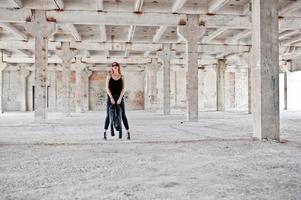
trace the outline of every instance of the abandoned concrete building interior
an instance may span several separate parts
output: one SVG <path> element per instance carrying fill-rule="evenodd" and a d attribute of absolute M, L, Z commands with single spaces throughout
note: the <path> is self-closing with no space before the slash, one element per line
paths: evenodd
<path fill-rule="evenodd" d="M 301 0 L 0 0 L 0 199 L 297 199 L 301 199 L 301 17 Z M 133 140 L 127 141 L 111 137 L 105 142 L 102 137 L 104 120 L 106 113 L 106 77 L 113 61 L 119 62 L 126 81 L 125 103 Z"/>

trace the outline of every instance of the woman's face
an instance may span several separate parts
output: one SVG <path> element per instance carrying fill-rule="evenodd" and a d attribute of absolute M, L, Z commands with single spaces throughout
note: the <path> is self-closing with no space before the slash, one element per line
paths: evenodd
<path fill-rule="evenodd" d="M 117 72 L 118 68 L 118 65 L 115 63 L 113 63 L 112 66 L 113 71 L 116 72 Z"/>

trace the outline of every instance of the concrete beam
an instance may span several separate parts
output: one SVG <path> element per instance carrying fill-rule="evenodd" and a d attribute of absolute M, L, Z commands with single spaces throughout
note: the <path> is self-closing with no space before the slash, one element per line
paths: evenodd
<path fill-rule="evenodd" d="M 70 47 L 70 43 L 68 42 L 62 42 L 61 48 L 59 48 L 56 50 L 56 54 L 60 57 L 63 62 L 67 63 L 73 59 L 76 55 L 79 52 L 75 49 Z"/>
<path fill-rule="evenodd" d="M 35 44 L 33 40 L 27 42 L 25 41 L 13 41 L 15 42 L 7 41 L 0 41 L 0 49 L 5 49 L 9 50 L 20 49 L 34 50 L 35 48 Z M 49 50 L 56 50 L 56 48 L 59 48 L 61 44 L 60 42 L 48 42 Z"/>
<path fill-rule="evenodd" d="M 95 0 L 96 6 L 96 10 L 99 11 L 103 11 L 104 9 L 104 7 L 103 2 L 104 4 L 103 0 Z"/>
<path fill-rule="evenodd" d="M 301 57 L 301 52 L 300 48 L 299 50 L 297 50 L 294 48 L 293 47 L 292 51 L 286 52 L 281 54 L 279 57 L 280 60 L 291 60 L 295 59 L 299 57 Z"/>
<path fill-rule="evenodd" d="M 5 54 L 3 57 L 3 61 L 9 63 L 35 63 L 35 58 L 33 57 L 15 56 L 5 56 Z M 51 56 L 53 57 L 48 57 L 47 61 L 49 62 L 47 63 L 62 63 L 62 60 L 57 56 Z"/>
<path fill-rule="evenodd" d="M 110 42 L 104 43 L 82 42 L 70 42 L 70 46 L 71 48 L 75 48 L 81 50 L 85 50 L 106 51 L 104 50 L 123 51 L 129 49 L 135 51 L 146 51 L 150 50 L 152 51 L 156 51 L 162 48 L 162 44 L 137 43 L 128 44 L 126 43 L 108 43 Z M 9 41 L 0 41 L 0 49 L 14 50 L 15 49 L 23 49 L 34 50 L 34 41 L 30 41 L 26 42 L 22 41 L 15 41 L 13 42 Z M 56 50 L 56 49 L 61 47 L 61 43 L 59 42 L 48 42 L 49 50 Z"/>
<path fill-rule="evenodd" d="M 8 0 L 13 7 L 16 8 L 22 8 L 23 6 L 22 0 Z"/>
<path fill-rule="evenodd" d="M 9 23 L 22 23 L 26 22 L 27 19 L 31 19 L 32 15 L 32 14 L 31 10 L 27 9 L 10 9 L 0 8 L 0 22 Z"/>
<path fill-rule="evenodd" d="M 133 6 L 131 3 L 135 2 L 133 0 L 129 1 L 104 1 L 105 3 L 103 4 L 104 8 L 97 10 L 97 7 L 95 3 L 98 0 L 93 0 L 88 2 L 86 1 L 73 1 L 65 0 L 64 3 L 65 10 L 77 10 L 75 11 L 82 10 L 96 11 L 111 12 L 133 12 Z M 154 13 L 171 13 L 172 7 L 170 3 L 174 1 L 168 1 L 158 1 L 158 3 L 154 3 L 150 1 L 145 1 L 144 3 L 145 7 L 143 12 Z M 25 0 L 27 8 L 33 9 L 46 10 L 51 10 L 58 9 L 53 0 L 33 1 Z M 179 12 L 187 14 L 207 14 L 208 12 L 207 6 L 199 6 L 197 7 L 191 4 L 181 8 Z M 227 8 L 220 9 L 218 13 L 221 14 L 227 14 L 238 15 L 242 14 L 242 8 L 233 7 L 235 8 L 227 7 L 225 7 Z"/>
<path fill-rule="evenodd" d="M 24 40 L 28 40 L 28 35 L 19 30 L 11 24 L 9 23 L 0 23 L 0 26 L 6 29 L 11 32 L 19 38 L 19 39 Z"/>
<path fill-rule="evenodd" d="M 64 8 L 64 1 L 62 0 L 54 0 L 54 1 L 57 6 L 57 7 L 59 10 L 63 10 Z"/>
<path fill-rule="evenodd" d="M 245 30 L 243 31 L 242 31 L 232 37 L 229 38 L 225 41 L 228 43 L 232 43 L 236 42 L 241 39 L 244 38 L 248 37 L 252 34 L 251 30 Z"/>
<path fill-rule="evenodd" d="M 282 16 L 288 14 L 290 14 L 296 11 L 301 8 L 301 0 L 297 0 L 287 5 L 286 6 L 279 9 L 279 15 Z"/>
<path fill-rule="evenodd" d="M 218 45 L 212 44 L 200 44 L 202 45 L 197 45 L 198 50 L 196 50 L 200 53 L 209 53 L 213 54 L 220 53 L 228 54 L 238 52 L 247 52 L 250 50 L 250 46 L 246 45 L 224 45 L 216 44 Z M 185 52 L 185 44 L 173 44 L 172 47 L 172 49 L 176 50 L 178 52 Z"/>
<path fill-rule="evenodd" d="M 95 24 L 118 25 L 125 25 L 148 26 L 176 26 L 180 23 L 186 21 L 186 15 L 180 14 L 156 13 L 145 13 L 139 14 L 131 13 L 101 12 L 79 11 L 65 11 L 61 12 L 57 11 L 48 11 L 47 14 L 48 18 L 55 20 L 59 23 L 87 24 Z M 217 15 L 199 15 L 201 23 L 210 28 L 225 27 L 236 29 L 250 29 L 251 25 L 249 18 L 249 16 Z M 282 23 L 285 25 L 287 23 Z"/>
<path fill-rule="evenodd" d="M 160 26 L 160 27 L 156 32 L 156 33 L 153 38 L 153 43 L 158 43 L 160 39 L 166 30 L 167 28 L 167 26 Z M 148 57 L 149 55 L 152 51 L 149 50 L 144 53 L 144 57 Z"/>
<path fill-rule="evenodd" d="M 280 42 L 280 46 L 289 46 L 295 44 L 293 43 L 301 42 L 301 33 L 298 34 L 288 39 L 284 40 Z"/>
<path fill-rule="evenodd" d="M 134 40 L 133 39 L 136 27 L 135 25 L 130 25 L 128 32 L 127 42 L 130 43 Z M 136 13 L 141 12 L 144 0 L 135 0 L 134 7 L 134 12 Z M 124 56 L 126 59 L 129 55 L 129 49 L 126 49 L 125 52 Z"/>
<path fill-rule="evenodd" d="M 128 42 L 132 42 L 133 40 L 135 30 L 136 26 L 131 25 L 129 28 L 128 32 L 127 41 Z"/>
<path fill-rule="evenodd" d="M 2 49 L 3 56 L 4 55 L 6 55 L 8 57 L 12 56 L 12 52 L 7 50 Z"/>
<path fill-rule="evenodd" d="M 103 42 L 107 41 L 106 29 L 105 25 L 100 25 L 100 30 L 99 28 L 100 32 L 100 41 Z"/>
<path fill-rule="evenodd" d="M 163 25 L 170 26 L 177 26 L 179 22 L 185 21 L 186 15 L 180 14 L 160 13 L 146 13 L 138 14 L 130 12 L 120 12 L 116 11 L 104 12 L 80 11 L 76 10 L 72 11 L 57 11 L 51 10 L 47 12 L 47 18 L 52 21 L 56 21 L 58 23 L 83 24 L 96 24 L 119 25 L 130 25 L 153 26 L 159 26 Z M 226 14 L 212 15 L 200 14 L 200 22 L 210 28 L 218 28 L 225 27 L 237 29 L 251 29 L 251 24 L 248 15 Z M 1 8 L 0 11 L 0 22 L 6 22 L 15 23 L 24 22 L 30 20 L 32 16 L 31 14 L 31 10 L 27 9 L 20 9 L 16 10 Z M 279 18 L 280 25 L 280 29 L 287 29 L 291 30 L 298 29 L 301 19 L 296 17 Z M 199 12 L 195 14 L 201 13 Z"/>
<path fill-rule="evenodd" d="M 81 50 L 77 52 L 79 53 L 74 57 L 81 57 L 79 58 L 84 57 L 90 57 L 91 55 L 89 50 Z"/>
<path fill-rule="evenodd" d="M 134 57 L 124 58 L 117 57 L 115 58 L 106 58 L 102 56 L 103 57 L 97 57 L 83 58 L 82 61 L 88 63 L 113 63 L 115 61 L 119 63 L 136 64 L 141 64 L 148 63 L 152 60 L 149 58 Z"/>
<path fill-rule="evenodd" d="M 62 23 L 85 24 L 95 24 L 118 25 L 131 25 L 150 26 L 173 25 L 178 25 L 179 21 L 186 16 L 181 15 L 150 13 L 137 14 L 133 13 L 124 13 L 102 12 L 78 11 L 65 11 L 61 12 L 57 11 L 48 11 L 48 18 L 57 20 L 55 22 Z"/>
<path fill-rule="evenodd" d="M 77 43 L 71 42 L 70 46 L 72 47 L 70 48 L 74 48 L 82 50 L 89 50 L 102 51 L 106 50 L 121 51 L 129 50 L 136 51 L 146 51 L 148 50 L 155 51 L 159 50 L 162 46 L 161 44 L 157 44 L 137 43 L 129 43 L 131 44 L 125 43 L 87 43 L 89 42 Z M 0 49 L 1 47 L 1 41 L 0 43 Z"/>
<path fill-rule="evenodd" d="M 81 41 L 82 39 L 80 34 L 76 28 L 75 25 L 71 24 L 66 24 L 66 28 L 69 30 L 73 37 L 74 37 L 75 41 Z"/>
<path fill-rule="evenodd" d="M 26 56 L 31 57 L 32 57 L 33 54 L 29 51 L 27 50 L 19 49 L 18 51 Z"/>
<path fill-rule="evenodd" d="M 104 50 L 104 54 L 106 58 L 110 57 L 110 53 L 109 50 Z"/>
<path fill-rule="evenodd" d="M 279 29 L 282 30 L 300 30 L 301 18 L 299 17 L 285 17 L 283 18 L 279 18 Z"/>
<path fill-rule="evenodd" d="M 245 15 L 251 15 L 252 7 L 251 2 L 246 3 L 243 7 L 243 12 L 241 12 Z"/>
<path fill-rule="evenodd" d="M 150 53 L 151 55 L 151 51 L 147 51 L 144 53 L 144 57 L 147 57 L 145 58 L 149 57 Z"/>
<path fill-rule="evenodd" d="M 144 0 L 135 0 L 134 8 L 134 12 L 140 12 L 142 9 L 143 4 Z"/>
<path fill-rule="evenodd" d="M 160 27 L 156 32 L 156 33 L 153 38 L 153 43 L 158 43 L 160 39 L 166 30 L 167 28 L 167 26 L 160 26 Z"/>
<path fill-rule="evenodd" d="M 127 49 L 135 51 L 152 51 L 150 52 L 156 51 L 162 48 L 161 44 L 134 43 L 133 44 L 121 43 L 103 43 L 81 42 L 71 42 L 71 48 L 75 48 L 81 50 L 110 51 L 108 50 L 123 51 Z M 198 49 L 199 53 L 208 53 L 213 54 L 218 53 L 222 53 L 226 55 L 231 53 L 235 53 L 248 52 L 250 48 L 249 46 L 237 45 L 219 45 L 210 44 L 206 45 L 198 45 Z M 19 41 L 12 42 L 6 41 L 0 41 L 0 49 L 13 50 L 19 49 L 23 49 L 34 50 L 34 41 L 31 40 L 27 42 Z M 181 52 L 185 51 L 185 44 L 173 44 L 171 49 Z M 56 48 L 60 48 L 61 42 L 49 42 L 48 44 L 50 50 L 55 50 Z"/>
<path fill-rule="evenodd" d="M 301 31 L 299 30 L 290 30 L 288 31 L 284 31 L 279 34 L 279 40 L 282 40 L 286 38 L 299 33 Z"/>
<path fill-rule="evenodd" d="M 126 46 L 125 49 L 124 57 L 127 58 L 129 57 L 130 50 L 131 44 L 131 42 L 129 42 L 124 46 Z M 131 41 L 132 41 L 135 29 L 136 28 L 131 26 L 129 32 L 128 39 Z"/>
<path fill-rule="evenodd" d="M 129 56 L 129 52 L 130 54 L 129 50 L 126 50 L 124 54 L 124 58 L 128 58 Z"/>
<path fill-rule="evenodd" d="M 207 43 L 209 42 L 223 33 L 229 29 L 227 28 L 218 28 L 217 30 L 213 32 L 209 35 L 205 37 L 202 39 L 202 43 Z"/>
<path fill-rule="evenodd" d="M 159 50 L 162 46 L 161 44 L 150 44 L 144 43 L 140 44 L 116 43 L 73 43 L 72 41 L 70 45 L 72 49 L 73 48 L 84 50 L 89 50 L 102 51 L 106 50 L 115 51 L 124 51 L 128 49 L 134 51 L 143 51 L 148 50 L 155 51 Z M 1 46 L 1 41 L 0 43 L 0 48 Z"/>
<path fill-rule="evenodd" d="M 208 5 L 208 13 L 215 13 L 229 2 L 231 0 L 211 0 Z"/>
<path fill-rule="evenodd" d="M 175 13 L 179 11 L 183 6 L 185 4 L 186 0 L 175 0 L 172 7 L 172 13 Z"/>

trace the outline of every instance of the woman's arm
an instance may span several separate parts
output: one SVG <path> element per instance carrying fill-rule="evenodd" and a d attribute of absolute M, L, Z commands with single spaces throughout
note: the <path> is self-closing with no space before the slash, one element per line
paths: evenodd
<path fill-rule="evenodd" d="M 109 73 L 106 78 L 106 91 L 110 98 L 112 103 L 114 102 L 112 102 L 113 98 L 113 97 L 109 88 L 109 83 L 110 77 Z"/>
<path fill-rule="evenodd" d="M 126 90 L 125 83 L 125 79 L 123 75 L 121 77 L 123 85 L 122 83 L 122 90 L 120 94 L 119 98 L 117 102 L 117 104 L 120 104 L 123 96 L 124 96 Z"/>

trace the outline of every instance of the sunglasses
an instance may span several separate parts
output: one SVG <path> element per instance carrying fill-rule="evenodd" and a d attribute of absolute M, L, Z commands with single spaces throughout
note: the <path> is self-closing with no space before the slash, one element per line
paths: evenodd
<path fill-rule="evenodd" d="M 117 64 L 113 64 L 112 67 L 117 66 L 119 66 Z"/>

